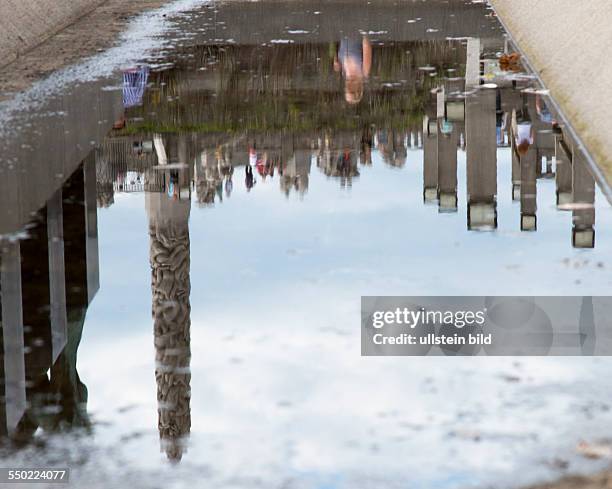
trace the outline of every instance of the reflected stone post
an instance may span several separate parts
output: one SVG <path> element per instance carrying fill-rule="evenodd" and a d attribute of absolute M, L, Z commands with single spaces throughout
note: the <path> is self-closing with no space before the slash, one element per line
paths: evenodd
<path fill-rule="evenodd" d="M 406 137 L 403 131 L 392 130 L 392 139 L 394 159 L 394 166 L 401 168 L 406 164 L 407 156 L 407 150 L 405 142 Z"/>
<path fill-rule="evenodd" d="M 0 371 L 3 387 L 0 405 L 1 433 L 20 443 L 30 440 L 39 428 L 50 431 L 89 425 L 86 409 L 87 389 L 80 381 L 77 370 L 77 353 L 88 304 L 97 291 L 97 253 L 92 255 L 91 236 L 97 236 L 95 193 L 95 178 L 93 200 L 88 203 L 88 191 L 85 187 L 87 167 L 92 161 L 86 161 L 70 177 L 63 187 L 51 195 L 45 206 L 28 225 L 28 237 L 18 242 L 2 243 L 0 287 L 2 294 L 2 343 L 0 350 L 3 354 Z M 87 205 L 93 205 L 93 217 Z"/>
<path fill-rule="evenodd" d="M 425 116 L 423 124 L 424 169 L 423 172 L 423 198 L 425 203 L 435 202 L 437 198 L 438 172 L 438 125 L 436 119 Z"/>
<path fill-rule="evenodd" d="M 556 178 L 556 206 L 566 206 L 572 202 L 572 165 L 570 157 L 571 152 L 561 137 L 557 137 L 555 145 L 556 171 L 555 180 Z"/>
<path fill-rule="evenodd" d="M 97 215 L 97 195 L 95 154 L 93 153 L 83 161 L 84 193 L 86 246 L 87 274 L 87 303 L 90 304 L 99 289 L 99 259 L 98 238 Z"/>
<path fill-rule="evenodd" d="M 594 206 L 595 198 L 595 181 L 593 176 L 589 170 L 583 153 L 574 147 L 573 163 L 572 167 L 573 171 L 572 180 L 573 178 L 573 222 L 572 243 L 575 248 L 594 248 L 595 244 L 595 210 Z"/>
<path fill-rule="evenodd" d="M 21 260 L 20 245 L 19 241 L 0 242 L 1 248 L 0 276 L 1 294 L 2 347 L 3 360 L 1 365 L 3 385 L 0 394 L 3 398 L 0 402 L 0 435 L 12 435 L 16 429 L 26 410 L 25 348 L 23 330 Z"/>
<path fill-rule="evenodd" d="M 456 126 L 449 122 L 441 120 L 440 122 L 438 140 L 438 188 L 439 212 L 457 212 L 458 203 L 457 190 L 457 158 L 458 132 Z"/>
<path fill-rule="evenodd" d="M 521 193 L 521 167 L 520 158 L 514 135 L 510 133 L 512 161 L 511 164 L 512 196 L 512 201 L 519 201 Z"/>
<path fill-rule="evenodd" d="M 524 156 L 520 157 L 520 175 L 521 179 L 520 188 L 520 206 L 521 218 L 520 227 L 521 231 L 537 231 L 537 182 L 538 172 L 537 149 L 532 145 Z"/>
<path fill-rule="evenodd" d="M 110 160 L 102 147 L 98 147 L 95 151 L 96 165 L 97 204 L 99 208 L 107 208 L 114 204 L 114 182 L 116 175 Z"/>
<path fill-rule="evenodd" d="M 445 91 L 448 95 L 445 104 L 445 116 L 440 129 L 440 138 L 438 148 L 439 170 L 438 188 L 439 208 L 441 212 L 457 212 L 458 206 L 458 182 L 457 173 L 458 169 L 457 160 L 457 154 L 465 124 L 465 103 L 463 96 L 465 89 L 466 80 L 462 78 L 450 78 L 445 80 Z"/>
<path fill-rule="evenodd" d="M 46 382 L 46 373 L 52 363 L 52 333 L 50 317 L 50 303 L 51 293 L 50 289 L 49 258 L 46 209 L 42 208 L 30 223 L 27 238 L 21 240 L 21 294 L 23 313 L 26 378 L 28 402 L 31 401 L 32 393 L 36 391 L 40 382 Z"/>
<path fill-rule="evenodd" d="M 190 200 L 172 199 L 165 193 L 146 193 L 146 206 L 149 219 L 150 249 L 150 261 L 152 272 L 152 310 L 156 355 L 156 371 L 158 410 L 158 423 L 161 447 L 171 461 L 179 462 L 185 449 L 185 442 L 191 428 L 190 401 L 190 358 L 190 242 L 188 221 L 190 212 Z"/>
<path fill-rule="evenodd" d="M 217 168 L 215 153 L 212 149 L 207 149 L 195 158 L 194 172 L 194 176 L 197 201 L 199 205 L 210 205 L 215 203 L 215 191 L 220 179 Z"/>
<path fill-rule="evenodd" d="M 551 123 L 542 121 L 538 114 L 536 104 L 537 96 L 531 96 L 528 98 L 529 104 L 529 111 L 530 115 L 533 119 L 533 125 L 535 132 L 535 145 L 537 149 L 537 165 L 538 177 L 552 177 L 552 158 L 555 154 L 556 146 L 556 140 Z M 545 160 L 546 164 L 543 172 L 542 168 L 542 161 Z M 545 100 L 540 103 L 544 104 Z"/>
<path fill-rule="evenodd" d="M 465 101 L 465 119 L 466 147 L 467 170 L 468 216 L 468 230 L 489 230 L 497 228 L 497 162 L 496 109 L 496 91 L 488 89 L 481 89 L 475 95 L 467 97 Z"/>
<path fill-rule="evenodd" d="M 52 362 L 55 362 L 67 343 L 68 333 L 66 301 L 64 244 L 63 221 L 62 190 L 60 188 L 50 199 L 47 203 L 47 227 L 49 258 L 50 304 L 51 331 L 52 339 Z"/>
<path fill-rule="evenodd" d="M 64 429 L 68 427 L 88 427 L 90 424 L 87 412 L 88 391 L 80 379 L 77 368 L 77 355 L 88 308 L 99 288 L 99 272 L 97 230 L 96 176 L 95 157 L 92 153 L 73 174 L 66 183 L 61 191 L 61 203 L 49 201 L 47 222 L 48 227 L 49 241 L 59 245 L 60 230 L 54 228 L 61 222 L 61 233 L 63 237 L 65 310 L 67 325 L 67 333 L 65 346 L 51 367 L 48 391 L 53 399 L 52 403 L 57 410 L 57 415 L 40 417 L 46 430 Z M 51 280 L 52 287 L 57 277 Z"/>
<path fill-rule="evenodd" d="M 477 38 L 467 38 L 466 55 L 466 72 L 465 76 L 466 82 L 466 88 L 469 89 L 474 88 L 480 85 L 481 67 L 480 63 L 481 47 L 481 41 Z"/>

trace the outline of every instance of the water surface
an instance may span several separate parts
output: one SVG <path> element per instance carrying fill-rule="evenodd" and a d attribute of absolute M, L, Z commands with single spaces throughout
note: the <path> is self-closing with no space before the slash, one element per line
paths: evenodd
<path fill-rule="evenodd" d="M 4 106 L 1 172 L 3 383 L 3 466 L 70 466 L 73 487 L 189 487 L 197 483 L 215 487 L 508 487 L 556 477 L 565 471 L 594 471 L 602 465 L 576 456 L 576 443 L 610 435 L 609 361 L 604 358 L 361 358 L 359 340 L 361 295 L 605 295 L 611 286 L 612 215 L 603 182 L 543 88 L 510 54 L 516 50 L 485 3 L 410 2 L 264 2 L 215 2 L 175 17 L 159 49 L 115 70 L 47 93 L 35 111 Z"/>

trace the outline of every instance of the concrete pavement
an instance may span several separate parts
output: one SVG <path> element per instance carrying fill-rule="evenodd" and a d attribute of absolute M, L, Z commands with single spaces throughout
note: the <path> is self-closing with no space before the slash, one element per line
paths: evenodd
<path fill-rule="evenodd" d="M 48 38 L 106 1 L 104 0 L 3 0 L 0 4 L 0 67 L 8 64 L 20 55 Z"/>

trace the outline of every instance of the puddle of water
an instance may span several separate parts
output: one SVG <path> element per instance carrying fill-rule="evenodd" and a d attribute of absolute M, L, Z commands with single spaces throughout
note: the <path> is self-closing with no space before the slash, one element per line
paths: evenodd
<path fill-rule="evenodd" d="M 574 455 L 579 440 L 605 436 L 611 418 L 606 358 L 477 358 L 463 359 L 361 359 L 358 333 L 360 296 L 449 294 L 600 295 L 611 286 L 612 212 L 587 160 L 543 90 L 511 55 L 513 48 L 485 3 L 403 2 L 369 4 L 314 2 L 215 2 L 176 18 L 160 49 L 121 69 L 55 89 L 28 112 L 5 106 L 9 131 L 1 144 L 0 217 L 4 395 L 0 413 L 4 465 L 69 465 L 73 486 L 187 487 L 204 479 L 212 487 L 406 487 L 468 487 L 489 484 L 516 485 L 557 476 L 567 461 L 570 471 L 594 471 L 602 465 Z"/>

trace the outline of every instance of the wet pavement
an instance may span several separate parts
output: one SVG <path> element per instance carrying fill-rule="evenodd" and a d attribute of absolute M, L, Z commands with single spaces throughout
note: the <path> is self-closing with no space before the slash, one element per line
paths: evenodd
<path fill-rule="evenodd" d="M 605 295 L 612 284 L 612 217 L 607 184 L 539 83 L 512 54 L 516 51 L 485 2 L 272 2 L 207 3 L 167 18 L 157 40 L 129 36 L 116 48 L 0 104 L 0 201 L 3 395 L 0 410 L 3 466 L 70 466 L 72 487 L 188 487 L 199 482 L 211 487 L 514 487 L 572 472 L 597 470 L 603 462 L 581 459 L 574 449 L 580 440 L 612 436 L 609 360 L 602 358 L 403 358 L 360 358 L 360 296 L 365 295 Z"/>

